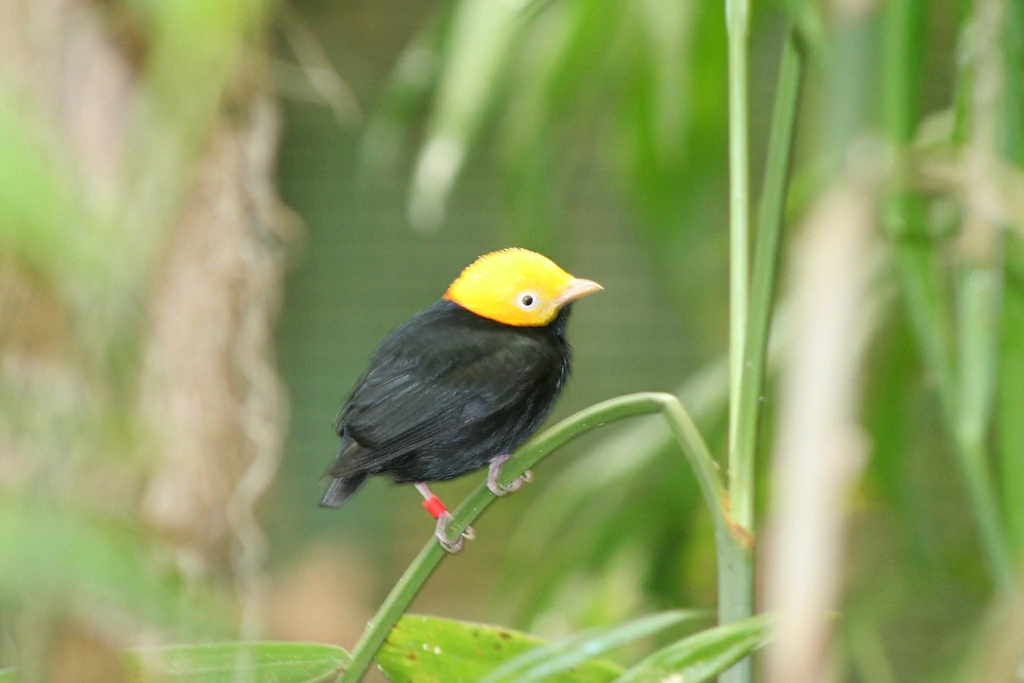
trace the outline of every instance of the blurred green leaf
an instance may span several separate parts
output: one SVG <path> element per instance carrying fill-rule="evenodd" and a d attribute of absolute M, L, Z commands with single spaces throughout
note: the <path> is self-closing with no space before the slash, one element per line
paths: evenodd
<path fill-rule="evenodd" d="M 637 49 L 630 52 L 629 88 L 622 98 L 620 133 L 623 137 L 624 167 L 639 204 L 650 218 L 644 226 L 656 243 L 663 247 L 679 236 L 681 230 L 692 229 L 695 214 L 705 196 L 695 187 L 723 181 L 716 171 L 725 172 L 726 119 L 722 109 L 726 102 L 726 50 L 723 14 L 720 6 L 699 2 L 682 3 L 645 2 L 631 4 Z M 677 249 L 662 249 L 655 253 L 666 259 L 678 258 Z M 679 268 L 667 268 L 670 273 Z"/>
<path fill-rule="evenodd" d="M 959 458 L 971 504 L 979 525 L 981 546 L 985 551 L 993 577 L 1002 589 L 1009 589 L 1013 580 L 1013 566 L 990 463 L 991 457 L 988 442 L 997 371 L 1000 319 L 1002 312 L 1002 271 L 991 266 L 972 262 L 963 264 L 958 284 L 958 327 L 959 375 L 957 385 L 957 402 L 951 412 L 955 412 L 954 435 L 959 447 L 955 452 Z"/>
<path fill-rule="evenodd" d="M 101 618 L 106 629 L 121 621 L 124 629 L 144 620 L 172 628 L 185 628 L 194 634 L 225 629 L 211 601 L 200 607 L 184 599 L 181 588 L 168 572 L 162 572 L 138 534 L 109 523 L 101 523 L 70 511 L 31 505 L 19 506 L 5 500 L 0 506 L 0 598 L 29 602 L 35 607 Z"/>
<path fill-rule="evenodd" d="M 693 57 L 698 18 L 697 3 L 674 0 L 646 0 L 628 5 L 635 12 L 644 55 L 642 68 L 649 91 L 648 96 L 647 123 L 653 143 L 654 163 L 660 168 L 669 168 L 677 164 L 684 154 L 686 138 L 689 132 L 692 71 L 696 62 Z"/>
<path fill-rule="evenodd" d="M 734 664 L 766 644 L 769 639 L 768 630 L 771 624 L 771 615 L 759 615 L 710 629 L 688 637 L 653 654 L 625 673 L 615 683 L 659 683 L 673 677 L 688 683 L 698 683 L 709 680 L 727 670 Z"/>
<path fill-rule="evenodd" d="M 1007 273 L 1003 303 L 997 413 L 998 448 L 1002 489 L 1012 547 L 1018 556 L 1024 549 L 1024 452 L 1024 420 L 1020 420 L 1021 408 L 1024 404 L 1024 336 L 1020 333 L 1024 328 L 1024 247 L 1016 237 L 1007 236 Z"/>
<path fill-rule="evenodd" d="M 408 214 L 413 227 L 427 231 L 436 229 L 443 220 L 447 198 L 464 164 L 471 143 L 478 131 L 484 116 L 494 99 L 511 50 L 525 23 L 524 11 L 529 5 L 528 0 L 461 0 L 453 11 L 447 46 L 440 72 L 435 106 L 426 141 L 420 154 L 413 176 Z"/>
<path fill-rule="evenodd" d="M 1019 417 L 1024 401 L 1024 317 L 1024 245 L 1011 229 L 1006 237 L 1006 252 L 1005 287 L 1001 325 L 1001 340 L 997 409 L 998 450 L 1001 467 L 1003 497 L 1012 549 L 1019 558 L 1024 552 L 1024 456 L 1024 422 Z M 1024 3 L 1009 3 L 1004 37 L 1005 67 L 1004 108 L 1001 135 L 1004 156 L 1020 170 L 1024 168 Z"/>
<path fill-rule="evenodd" d="M 382 176 L 397 172 L 403 147 L 412 132 L 415 115 L 419 113 L 431 90 L 436 84 L 439 72 L 450 5 L 446 4 L 438 7 L 401 51 L 390 74 L 380 102 L 363 132 L 359 157 L 365 170 Z"/>
<path fill-rule="evenodd" d="M 163 115 L 178 125 L 185 134 L 178 142 L 198 146 L 205 140 L 204 133 L 221 103 L 227 79 L 233 77 L 245 52 L 246 41 L 258 27 L 269 4 L 268 0 L 222 0 L 218 2 L 204 2 L 193 0 L 171 0 L 145 4 L 152 13 L 152 48 L 147 60 L 148 83 Z"/>
<path fill-rule="evenodd" d="M 544 641 L 532 635 L 499 627 L 416 615 L 405 615 L 398 623 L 377 655 L 377 663 L 388 678 L 396 683 L 477 683 L 497 666 L 516 656 L 543 645 Z M 570 672 L 560 673 L 544 679 L 552 683 L 603 683 L 613 681 L 621 672 L 621 668 L 609 662 L 597 660 L 582 664 Z"/>
<path fill-rule="evenodd" d="M 205 645 L 191 645 L 136 649 L 125 654 L 132 683 L 231 683 L 242 680 L 258 683 L 326 683 L 334 680 L 349 661 L 349 655 L 338 646 L 310 643 L 277 642 L 225 643 Z"/>
<path fill-rule="evenodd" d="M 819 4 L 816 0 L 785 0 L 784 4 L 797 31 L 798 38 L 808 49 L 810 57 L 820 60 L 826 57 L 825 24 Z"/>
<path fill-rule="evenodd" d="M 596 100 L 599 112 L 605 108 L 608 72 L 620 70 L 613 47 L 625 32 L 624 3 L 620 0 L 596 3 L 585 0 L 569 0 L 550 4 L 539 10 L 516 56 L 514 77 L 503 115 L 502 162 L 509 179 L 509 197 L 513 213 L 512 225 L 517 242 L 545 251 L 551 248 L 558 219 L 551 190 L 557 152 L 556 137 L 572 135 L 567 120 L 581 126 L 591 125 L 577 109 Z"/>
<path fill-rule="evenodd" d="M 20 679 L 17 669 L 9 668 L 0 669 L 0 683 L 19 683 Z"/>
<path fill-rule="evenodd" d="M 145 14 L 149 29 L 141 89 L 145 96 L 145 106 L 139 106 L 126 140 L 126 197 L 120 239 L 130 241 L 133 253 L 142 257 L 129 261 L 137 278 L 152 275 L 146 267 L 164 243 L 162 238 L 181 214 L 187 194 L 192 188 L 199 160 L 207 146 L 215 122 L 234 98 L 239 102 L 254 101 L 260 91 L 255 85 L 262 77 L 263 62 L 251 58 L 258 52 L 252 47 L 271 0 L 169 1 L 132 0 L 132 4 Z"/>
<path fill-rule="evenodd" d="M 109 264 L 111 253 L 116 247 L 103 239 L 82 196 L 68 159 L 61 154 L 61 147 L 53 132 L 45 127 L 29 102 L 18 101 L 10 93 L 0 90 L 0 253 L 21 259 L 37 273 L 44 275 L 51 285 L 62 285 L 73 288 L 102 275 Z"/>
<path fill-rule="evenodd" d="M 561 641 L 535 647 L 501 666 L 483 679 L 480 683 L 529 683 L 548 680 L 551 676 L 568 671 L 603 654 L 682 623 L 707 616 L 707 612 L 692 610 L 677 610 L 647 616 L 616 626 L 592 630 Z"/>

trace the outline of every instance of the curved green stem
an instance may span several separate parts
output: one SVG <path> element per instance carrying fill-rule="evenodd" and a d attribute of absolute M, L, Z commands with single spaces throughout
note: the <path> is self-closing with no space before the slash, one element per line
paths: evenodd
<path fill-rule="evenodd" d="M 725 491 L 717 473 L 717 467 L 700 433 L 686 411 L 674 395 L 663 393 L 637 393 L 608 400 L 583 410 L 557 424 L 521 448 L 502 468 L 502 481 L 508 484 L 553 451 L 580 434 L 611 421 L 645 414 L 662 413 L 696 475 L 702 495 L 712 517 L 716 533 L 716 543 L 720 567 L 733 565 L 747 551 L 741 534 L 736 533 L 730 521 L 725 501 Z M 339 683 L 354 683 L 361 680 L 377 652 L 395 624 L 446 554 L 433 537 L 408 568 L 368 625 L 366 630 L 352 652 L 352 660 Z M 484 484 L 471 493 L 453 514 L 454 518 L 448 528 L 455 537 L 480 516 L 496 498 Z"/>

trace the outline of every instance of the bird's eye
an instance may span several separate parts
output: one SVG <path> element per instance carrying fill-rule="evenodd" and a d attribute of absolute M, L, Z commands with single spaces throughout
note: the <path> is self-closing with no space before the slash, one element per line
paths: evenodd
<path fill-rule="evenodd" d="M 516 303 L 521 309 L 529 311 L 534 309 L 539 305 L 540 297 L 532 292 L 522 292 L 517 297 Z"/>

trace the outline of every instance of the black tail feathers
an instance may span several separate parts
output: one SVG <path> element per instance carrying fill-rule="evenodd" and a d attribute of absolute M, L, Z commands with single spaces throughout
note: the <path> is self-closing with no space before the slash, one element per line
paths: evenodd
<path fill-rule="evenodd" d="M 337 508 L 362 485 L 367 477 L 367 473 L 356 473 L 343 477 L 332 478 L 319 503 L 319 507 L 332 508 Z"/>

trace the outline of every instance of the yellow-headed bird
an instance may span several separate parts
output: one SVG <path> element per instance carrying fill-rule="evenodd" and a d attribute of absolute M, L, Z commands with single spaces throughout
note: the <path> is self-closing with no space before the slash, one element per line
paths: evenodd
<path fill-rule="evenodd" d="M 399 483 L 413 482 L 424 498 L 424 505 L 437 520 L 435 535 L 448 552 L 461 550 L 462 538 L 448 542 L 445 529 L 452 517 L 426 483 L 454 478 L 489 464 L 487 485 L 497 496 L 518 489 L 528 475 L 505 487 L 497 483 L 501 465 L 536 430 L 553 405 L 569 374 L 571 353 L 564 333 L 572 302 L 602 288 L 597 283 L 569 275 L 546 257 L 525 249 L 511 248 L 484 255 L 464 270 L 438 302 L 410 318 L 381 342 L 334 423 L 341 443 L 327 474 L 332 479 L 319 505 L 336 508 L 371 475 L 386 474 Z"/>

